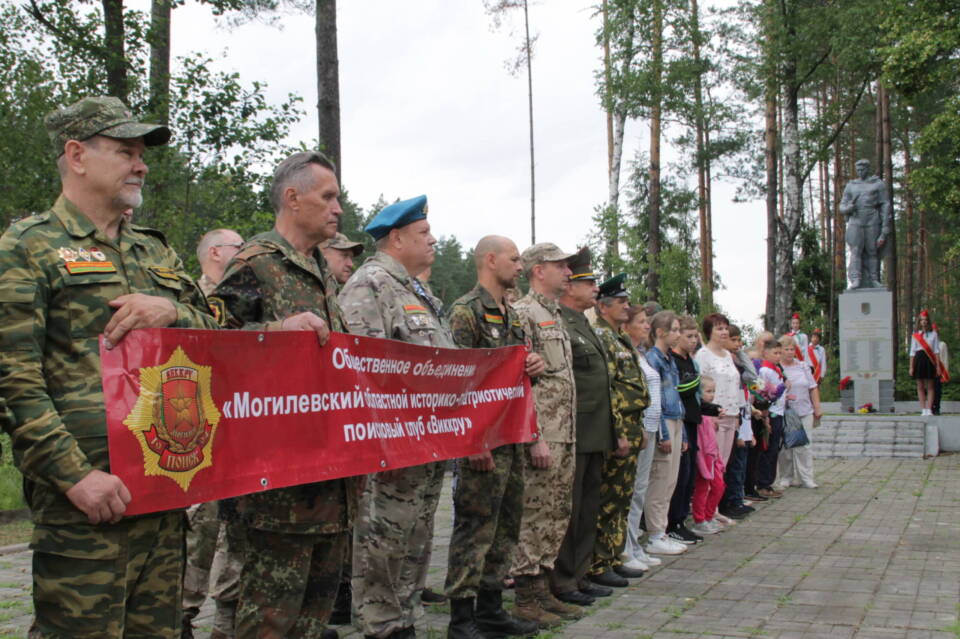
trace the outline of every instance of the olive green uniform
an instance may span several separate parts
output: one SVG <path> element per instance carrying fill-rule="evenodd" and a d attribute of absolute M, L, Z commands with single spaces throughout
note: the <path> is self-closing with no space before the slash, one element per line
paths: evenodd
<path fill-rule="evenodd" d="M 274 639 L 320 636 L 330 616 L 349 539 L 348 534 L 353 512 L 351 480 L 338 479 L 254 493 L 240 498 L 239 509 L 246 526 L 236 633 L 238 638 Z M 301 254 L 275 230 L 255 236 L 235 255 L 209 302 L 220 309 L 222 320 L 228 327 L 249 330 L 277 329 L 282 319 L 301 312 L 312 312 L 326 321 L 333 332 L 345 330 L 336 294 L 337 285 L 318 248 L 309 258 Z"/>
<path fill-rule="evenodd" d="M 609 372 L 612 383 L 613 417 L 617 437 L 629 441 L 630 451 L 625 457 L 607 456 L 604 461 L 592 572 L 599 574 L 622 563 L 620 556 L 625 546 L 627 519 L 631 502 L 639 452 L 643 443 L 644 431 L 642 421 L 643 411 L 651 402 L 636 350 L 624 332 L 616 330 L 599 315 L 595 321 L 596 332 L 606 349 Z"/>
<path fill-rule="evenodd" d="M 508 444 L 492 450 L 494 469 L 490 471 L 473 470 L 465 458 L 458 461 L 456 487 L 454 494 L 455 517 L 448 558 L 446 594 L 453 599 L 476 597 L 480 590 L 501 590 L 518 537 L 522 513 L 524 481 L 524 453 L 522 444 Z M 478 283 L 473 289 L 454 303 L 449 314 L 450 326 L 457 344 L 466 348 L 494 348 L 525 344 L 525 333 L 516 312 L 505 302 L 503 311 L 486 289 Z"/>
<path fill-rule="evenodd" d="M 394 470 L 395 478 L 386 481 L 380 474 L 370 475 L 361 498 L 354 533 L 353 560 L 353 622 L 365 635 L 382 636 L 411 627 L 423 614 L 419 596 L 425 585 L 431 550 L 434 517 L 442 485 L 444 466 L 440 462 Z M 456 348 L 449 329 L 441 311 L 441 303 L 412 278 L 396 259 L 379 251 L 364 262 L 343 287 L 339 298 L 350 333 L 439 347 Z"/>
<path fill-rule="evenodd" d="M 117 239 L 109 238 L 63 195 L 49 211 L 14 223 L 0 239 L 0 390 L 15 418 L 9 427 L 16 464 L 24 476 L 25 496 L 36 525 L 32 540 L 35 619 L 32 637 L 177 637 L 180 631 L 181 576 L 183 567 L 183 512 L 177 511 L 123 519 L 117 524 L 90 525 L 85 514 L 73 506 L 64 493 L 93 470 L 110 472 L 98 340 L 114 312 L 107 302 L 124 294 L 138 293 L 170 299 L 177 312 L 176 327 L 217 328 L 200 292 L 161 233 L 122 221 Z"/>

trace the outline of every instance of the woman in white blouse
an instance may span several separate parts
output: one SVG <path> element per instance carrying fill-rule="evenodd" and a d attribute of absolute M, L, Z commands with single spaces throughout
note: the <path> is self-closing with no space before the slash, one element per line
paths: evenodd
<path fill-rule="evenodd" d="M 740 425 L 739 418 L 740 407 L 745 400 L 741 386 L 740 375 L 727 346 L 729 335 L 729 320 L 719 312 L 705 316 L 702 324 L 703 332 L 707 342 L 694 356 L 701 375 L 712 377 L 716 384 L 716 389 L 714 403 L 720 405 L 723 410 L 722 416 L 714 419 L 718 426 L 717 439 L 718 449 L 725 465 L 728 461 L 735 439 L 737 429 Z"/>

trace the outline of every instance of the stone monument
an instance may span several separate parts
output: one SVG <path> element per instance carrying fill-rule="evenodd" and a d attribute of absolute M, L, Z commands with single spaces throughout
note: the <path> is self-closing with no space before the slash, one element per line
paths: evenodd
<path fill-rule="evenodd" d="M 841 378 L 849 376 L 853 382 L 853 393 L 841 393 L 841 404 L 844 411 L 870 404 L 879 412 L 893 412 L 894 397 L 895 346 L 893 332 L 893 313 L 892 294 L 881 285 L 880 267 L 883 249 L 895 250 L 886 246 L 893 224 L 892 206 L 886 185 L 877 175 L 870 175 L 870 162 L 860 159 L 856 164 L 857 177 L 846 184 L 838 210 L 847 218 L 846 239 L 848 250 L 847 269 L 848 287 L 839 297 L 840 370 Z"/>

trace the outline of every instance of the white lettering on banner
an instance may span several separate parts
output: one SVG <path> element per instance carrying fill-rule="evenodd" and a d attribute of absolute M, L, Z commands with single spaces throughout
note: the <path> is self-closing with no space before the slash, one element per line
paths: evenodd
<path fill-rule="evenodd" d="M 408 375 L 411 367 L 411 361 L 371 357 L 363 357 L 351 355 L 349 349 L 337 347 L 332 354 L 332 365 L 339 370 L 346 368 L 360 372 Z"/>
<path fill-rule="evenodd" d="M 446 364 L 434 365 L 430 359 L 425 362 L 418 363 L 413 369 L 413 375 L 418 376 L 453 377 L 472 377 L 476 372 L 476 365 L 450 364 Z"/>
<path fill-rule="evenodd" d="M 366 424 L 361 423 L 353 424 L 344 424 L 343 429 L 345 442 L 362 441 L 366 439 L 393 439 L 408 436 L 399 420 L 393 423 L 387 422 L 370 422 Z"/>

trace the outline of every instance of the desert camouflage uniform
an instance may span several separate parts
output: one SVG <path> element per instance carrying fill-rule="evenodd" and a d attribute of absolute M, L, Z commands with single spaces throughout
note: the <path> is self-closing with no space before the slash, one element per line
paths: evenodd
<path fill-rule="evenodd" d="M 420 594 L 425 584 L 431 551 L 434 517 L 442 485 L 444 465 L 438 462 L 394 471 L 399 477 L 385 481 L 381 475 L 371 475 L 362 494 L 355 527 L 353 551 L 353 623 L 366 635 L 382 636 L 412 626 L 421 615 Z M 439 347 L 456 348 L 449 329 L 440 311 L 442 303 L 417 285 L 398 261 L 379 251 L 364 263 L 346 283 L 340 295 L 346 323 L 350 333 Z"/>
<path fill-rule="evenodd" d="M 530 336 L 533 350 L 543 358 L 546 370 L 537 379 L 533 392 L 538 422 L 539 436 L 550 448 L 551 464 L 548 469 L 534 468 L 527 459 L 525 470 L 524 504 L 518 545 L 515 549 L 511 573 L 516 576 L 535 576 L 552 569 L 567 528 L 572 509 L 571 490 L 574 478 L 575 406 L 575 384 L 573 375 L 571 342 L 562 322 L 558 303 L 547 299 L 534 290 L 514 305 L 526 334 Z"/>
<path fill-rule="evenodd" d="M 110 472 L 98 340 L 114 311 L 106 302 L 124 294 L 139 293 L 170 299 L 177 311 L 176 327 L 216 328 L 216 322 L 207 312 L 202 295 L 160 233 L 122 221 L 117 239 L 107 238 L 74 204 L 61 195 L 50 211 L 14 223 L 0 239 L 0 390 L 15 418 L 8 426 L 16 464 L 24 476 L 25 495 L 36 525 L 32 540 L 35 619 L 31 637 L 179 637 L 180 628 L 181 578 L 183 566 L 183 512 L 177 511 L 123 519 L 118 524 L 90 525 L 86 516 L 69 501 L 64 493 L 93 470 Z M 67 270 L 67 259 L 96 262 L 100 266 Z"/>
<path fill-rule="evenodd" d="M 214 558 L 220 526 L 216 501 L 191 506 L 187 511 L 186 544 L 186 563 L 183 581 L 183 623 L 186 628 L 197 615 L 207 595 L 212 563 Z"/>
<path fill-rule="evenodd" d="M 349 539 L 347 533 L 353 513 L 351 480 L 339 479 L 260 492 L 240 498 L 239 510 L 246 525 L 240 600 L 235 629 L 238 638 L 279 639 L 286 637 L 319 637 L 328 621 Z M 284 318 L 309 310 L 328 322 L 331 331 L 343 331 L 344 327 L 336 295 L 336 283 L 320 251 L 315 249 L 312 258 L 305 257 L 275 230 L 254 237 L 234 256 L 223 278 L 208 301 L 219 310 L 226 327 L 254 330 L 276 329 Z"/>
<path fill-rule="evenodd" d="M 630 340 L 622 331 L 618 331 L 599 315 L 595 321 L 595 329 L 606 349 L 612 397 L 614 426 L 617 437 L 627 439 L 631 447 L 626 457 L 605 456 L 600 494 L 600 510 L 597 522 L 597 531 L 592 572 L 599 574 L 622 563 L 620 556 L 625 546 L 627 519 L 631 502 L 638 457 L 644 437 L 642 419 L 643 411 L 651 403 L 646 382 L 640 367 L 637 353 Z"/>
<path fill-rule="evenodd" d="M 495 468 L 491 471 L 477 471 L 470 468 L 466 459 L 458 460 L 456 487 L 454 495 L 455 517 L 449 552 L 445 594 L 452 598 L 459 599 L 477 596 L 479 589 L 501 591 L 503 579 L 509 571 L 513 550 L 518 540 L 523 504 L 524 476 L 524 452 L 522 444 L 508 444 L 492 450 Z M 516 312 L 506 303 L 504 313 L 487 290 L 479 284 L 454 303 L 448 316 L 455 343 L 466 348 L 493 348 L 525 344 L 525 333 Z"/>

